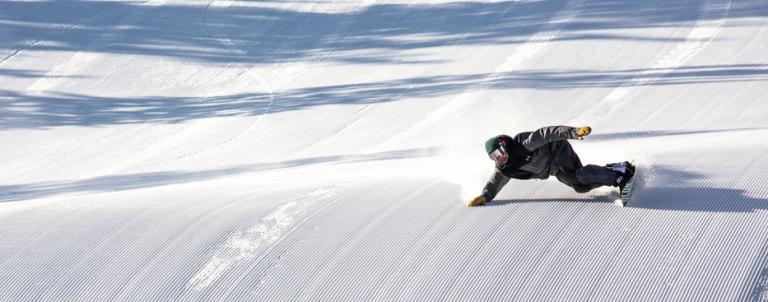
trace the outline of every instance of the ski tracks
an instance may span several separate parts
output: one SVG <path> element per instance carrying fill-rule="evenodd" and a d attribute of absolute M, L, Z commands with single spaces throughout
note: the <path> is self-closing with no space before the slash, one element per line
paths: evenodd
<path fill-rule="evenodd" d="M 296 200 L 283 204 L 264 217 L 256 224 L 243 231 L 236 232 L 225 239 L 223 243 L 214 250 L 205 263 L 187 283 L 187 290 L 183 297 L 184 299 L 196 297 L 225 275 L 234 270 L 241 271 L 240 276 L 222 297 L 227 297 L 249 272 L 251 267 L 272 250 L 274 246 L 311 218 L 345 197 L 361 188 L 343 193 L 312 213 L 306 214 L 307 210 L 316 203 L 336 196 L 350 184 L 340 183 L 335 185 L 316 189 L 305 194 Z"/>

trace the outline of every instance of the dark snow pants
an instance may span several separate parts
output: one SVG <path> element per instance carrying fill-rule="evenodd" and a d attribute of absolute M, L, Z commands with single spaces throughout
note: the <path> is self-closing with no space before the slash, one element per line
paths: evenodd
<path fill-rule="evenodd" d="M 551 173 L 554 176 L 561 182 L 573 188 L 580 193 L 584 193 L 601 186 L 613 186 L 620 175 L 619 172 L 611 170 L 603 166 L 591 165 L 583 166 L 578 156 L 568 141 L 559 141 L 558 145 L 555 149 L 557 158 L 556 164 Z"/>

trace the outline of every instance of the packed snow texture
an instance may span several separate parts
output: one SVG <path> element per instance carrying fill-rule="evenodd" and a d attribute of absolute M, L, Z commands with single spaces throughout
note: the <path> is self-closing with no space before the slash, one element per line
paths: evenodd
<path fill-rule="evenodd" d="M 482 1 L 401 0 L 213 1 L 0 1 L 0 301 L 115 300 L 148 301 L 364 301 L 768 301 L 768 184 L 764 172 L 768 156 L 768 2 L 756 0 L 608 1 L 600 0 Z M 594 132 L 583 141 L 571 141 L 583 163 L 601 164 L 636 159 L 640 169 L 630 207 L 615 207 L 616 188 L 604 187 L 582 195 L 554 180 L 511 181 L 489 205 L 467 208 L 463 203 L 479 194 L 494 169 L 482 146 L 489 136 L 533 130 L 548 125 L 590 125 Z"/>

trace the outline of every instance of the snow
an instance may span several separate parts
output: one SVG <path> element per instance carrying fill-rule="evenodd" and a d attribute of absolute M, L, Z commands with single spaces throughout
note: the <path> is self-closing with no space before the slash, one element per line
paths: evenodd
<path fill-rule="evenodd" d="M 738 0 L 630 1 L 570 0 L 517 1 L 373 0 L 369 1 L 5 1 L 0 5 L 0 301 L 75 300 L 238 300 L 253 301 L 338 300 L 581 301 L 767 301 L 768 295 L 768 185 L 762 171 L 768 158 L 768 3 Z M 559 125 L 590 125 L 594 132 L 583 141 L 571 141 L 583 162 L 599 164 L 636 159 L 641 170 L 629 208 L 615 207 L 616 189 L 604 187 L 582 195 L 554 180 L 511 181 L 492 203 L 469 209 L 463 203 L 480 193 L 493 168 L 482 148 L 487 137 Z"/>

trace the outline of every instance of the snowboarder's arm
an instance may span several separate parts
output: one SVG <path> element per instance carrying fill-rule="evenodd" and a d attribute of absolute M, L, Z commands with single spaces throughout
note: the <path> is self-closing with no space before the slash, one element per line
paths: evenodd
<path fill-rule="evenodd" d="M 579 138 L 583 136 L 576 135 L 580 128 L 578 128 L 567 126 L 550 126 L 548 127 L 544 127 L 532 132 L 522 134 L 520 138 L 523 145 L 527 150 L 532 151 L 548 143 L 560 140 L 573 139 Z"/>
<path fill-rule="evenodd" d="M 498 170 L 496 170 L 492 177 L 489 180 L 484 188 L 482 195 L 486 200 L 488 202 L 494 199 L 498 193 L 508 182 L 510 178 L 504 175 Z"/>

